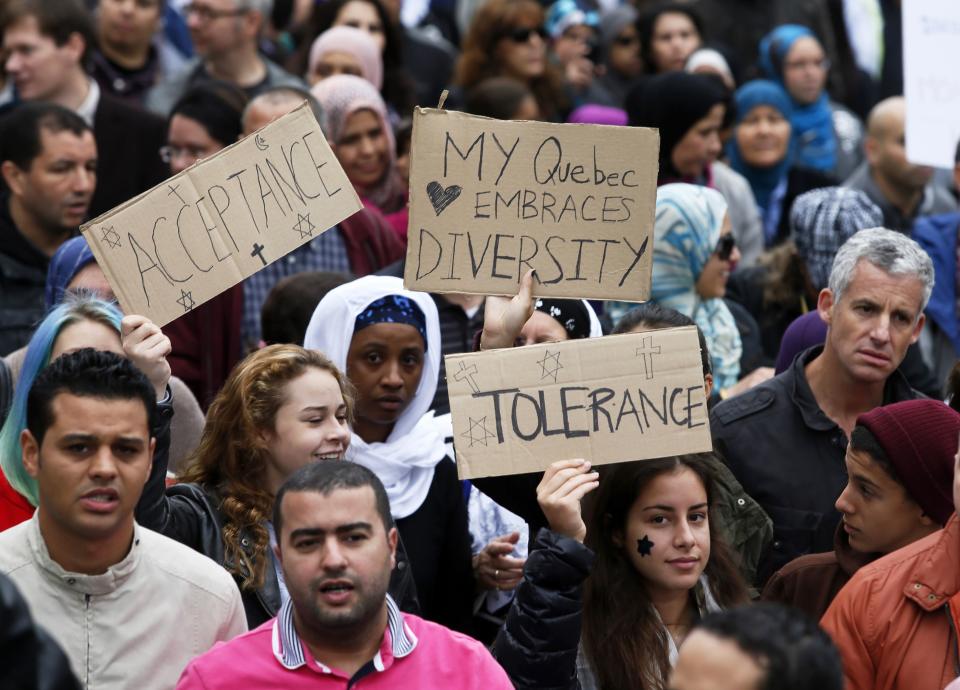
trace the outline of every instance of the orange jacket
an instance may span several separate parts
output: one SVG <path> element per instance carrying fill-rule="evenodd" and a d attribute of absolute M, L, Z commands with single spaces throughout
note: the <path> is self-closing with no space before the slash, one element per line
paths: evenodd
<path fill-rule="evenodd" d="M 960 604 L 960 521 L 955 513 L 943 529 L 861 568 L 835 598 L 820 623 L 839 647 L 843 662 L 847 690 L 940 690 L 960 675 L 957 634 Z"/>

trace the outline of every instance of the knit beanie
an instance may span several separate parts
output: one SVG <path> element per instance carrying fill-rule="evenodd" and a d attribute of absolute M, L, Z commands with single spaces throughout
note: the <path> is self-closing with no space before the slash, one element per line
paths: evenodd
<path fill-rule="evenodd" d="M 858 417 L 857 424 L 868 428 L 883 449 L 908 493 L 927 515 L 943 526 L 954 511 L 952 486 L 955 456 L 960 432 L 960 414 L 940 401 L 928 399 L 920 399 L 896 403 L 877 408 Z"/>

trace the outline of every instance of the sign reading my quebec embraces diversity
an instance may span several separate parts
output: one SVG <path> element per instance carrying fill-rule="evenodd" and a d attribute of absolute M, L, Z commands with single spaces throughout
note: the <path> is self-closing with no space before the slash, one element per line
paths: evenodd
<path fill-rule="evenodd" d="M 445 357 L 457 462 L 461 479 L 542 471 L 557 459 L 585 458 L 598 465 L 712 450 L 698 336 L 695 326 L 586 339 Z"/>
<path fill-rule="evenodd" d="M 305 104 L 258 131 L 83 226 L 82 231 L 114 291 L 125 313 L 143 314 L 162 327 L 307 242 L 360 209 L 362 203 L 330 148 L 310 108 Z"/>
<path fill-rule="evenodd" d="M 656 129 L 493 120 L 451 111 L 416 108 L 413 124 L 408 249 L 404 280 L 408 288 L 421 291 L 516 295 L 519 278 L 529 269 L 537 269 L 535 291 L 538 296 L 590 298 L 642 301 L 649 297 L 652 263 L 652 239 L 660 138 Z"/>

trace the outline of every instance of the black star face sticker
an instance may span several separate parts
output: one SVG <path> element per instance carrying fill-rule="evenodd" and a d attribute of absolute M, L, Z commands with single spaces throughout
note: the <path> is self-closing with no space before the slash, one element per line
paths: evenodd
<path fill-rule="evenodd" d="M 102 227 L 102 234 L 101 238 L 110 248 L 115 249 L 121 247 L 120 236 L 115 230 L 113 226 Z"/>
<path fill-rule="evenodd" d="M 305 215 L 298 213 L 298 221 L 294 225 L 292 229 L 300 234 L 300 239 L 305 239 L 312 236 L 316 228 L 309 218 L 309 212 Z"/>
<path fill-rule="evenodd" d="M 646 534 L 642 538 L 637 540 L 637 550 L 641 557 L 649 556 L 651 553 L 651 551 L 655 544 L 650 540 Z"/>
<path fill-rule="evenodd" d="M 559 361 L 560 351 L 552 353 L 548 350 L 546 350 L 543 359 L 536 362 L 541 368 L 541 381 L 551 378 L 553 382 L 557 382 L 557 377 L 558 371 L 564 367 Z"/>
<path fill-rule="evenodd" d="M 176 301 L 184 310 L 185 313 L 191 311 L 195 305 L 195 300 L 193 299 L 191 291 L 185 291 L 181 289 L 181 296 Z"/>
<path fill-rule="evenodd" d="M 476 420 L 469 416 L 469 426 L 468 431 L 461 434 L 461 437 L 466 438 L 469 442 L 469 447 L 473 447 L 476 443 L 486 447 L 488 440 L 497 437 L 489 431 L 486 426 L 486 416 Z"/>

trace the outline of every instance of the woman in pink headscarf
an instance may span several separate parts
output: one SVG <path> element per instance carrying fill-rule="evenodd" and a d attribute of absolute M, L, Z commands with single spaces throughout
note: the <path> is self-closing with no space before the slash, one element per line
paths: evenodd
<path fill-rule="evenodd" d="M 383 64 L 381 55 L 377 44 L 367 31 L 348 26 L 335 26 L 320 34 L 311 46 L 305 79 L 312 86 L 326 78 L 340 74 L 347 74 L 361 77 L 367 80 L 380 92 L 383 84 Z"/>
<path fill-rule="evenodd" d="M 394 137 L 388 119 L 386 106 L 377 88 L 370 82 L 358 76 L 341 74 L 324 79 L 313 86 L 310 92 L 319 100 L 324 112 L 323 129 L 330 145 L 351 182 L 366 206 L 381 211 L 405 244 L 407 235 L 407 193 L 396 169 L 396 153 Z"/>

